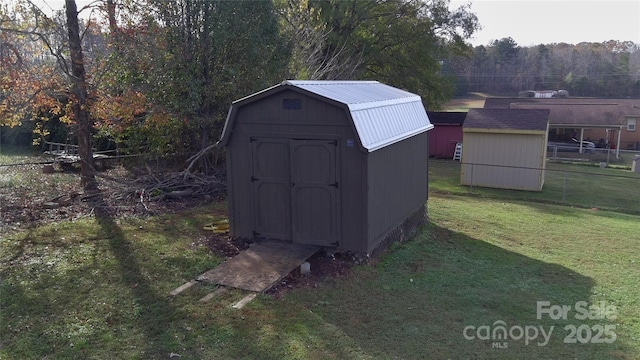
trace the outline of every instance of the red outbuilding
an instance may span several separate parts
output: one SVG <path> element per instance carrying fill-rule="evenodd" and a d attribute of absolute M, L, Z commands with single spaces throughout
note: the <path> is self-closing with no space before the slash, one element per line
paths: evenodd
<path fill-rule="evenodd" d="M 454 154 L 456 143 L 463 141 L 463 134 L 462 128 L 467 112 L 428 112 L 428 116 L 434 127 L 429 133 L 429 156 L 439 158 L 452 158 Z"/>

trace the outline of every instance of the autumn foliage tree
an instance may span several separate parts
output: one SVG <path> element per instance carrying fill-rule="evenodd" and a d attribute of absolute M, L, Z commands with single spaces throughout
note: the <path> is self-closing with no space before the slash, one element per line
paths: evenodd
<path fill-rule="evenodd" d="M 15 126 L 24 121 L 33 121 L 55 117 L 71 124 L 75 130 L 80 160 L 81 182 L 87 191 L 93 191 L 97 189 L 92 149 L 92 121 L 89 112 L 88 87 L 81 43 L 80 28 L 75 0 L 65 0 L 65 9 L 64 24 L 55 21 L 45 14 L 30 1 L 17 2 L 11 12 L 7 6 L 2 9 L 2 38 L 4 47 L 12 50 L 13 57 L 6 56 L 7 61 L 3 61 L 1 78 L 2 94 L 0 109 L 1 125 Z M 22 54 L 18 49 L 17 42 L 23 42 Z"/>
<path fill-rule="evenodd" d="M 0 9 L 0 125 L 12 127 L 19 125 L 25 121 L 31 121 L 35 123 L 37 132 L 41 135 L 47 135 L 44 123 L 54 117 L 68 123 L 70 119 L 65 113 L 65 105 L 67 82 L 53 54 L 57 49 L 55 24 L 48 18 L 36 15 L 32 17 L 29 9 L 19 7 L 12 13 L 5 7 Z"/>
<path fill-rule="evenodd" d="M 184 0 L 174 1 L 147 0 L 138 2 L 121 1 L 117 7 L 109 6 L 110 52 L 96 110 L 100 131 L 116 138 L 126 150 L 151 152 L 159 155 L 180 154 L 186 157 L 214 143 L 217 139 L 230 103 L 239 97 L 259 90 L 283 80 L 288 60 L 288 50 L 281 38 L 276 17 L 271 2 Z"/>
<path fill-rule="evenodd" d="M 19 118 L 32 120 L 40 110 L 50 118 L 73 122 L 75 134 L 85 138 L 86 133 L 116 142 L 121 152 L 176 158 L 181 161 L 208 148 L 217 140 L 229 106 L 232 101 L 289 78 L 308 79 L 374 79 L 420 94 L 430 107 L 439 105 L 451 95 L 450 79 L 442 73 L 442 59 L 453 53 L 460 54 L 470 50 L 465 41 L 478 27 L 477 19 L 466 6 L 451 10 L 448 0 L 317 1 L 313 0 L 235 1 L 211 0 L 102 0 L 92 3 L 96 16 L 74 24 L 74 1 L 68 0 L 65 21 L 58 22 L 35 11 L 31 17 L 23 16 L 14 23 L 29 29 L 14 32 L 40 41 L 48 51 L 46 61 L 51 70 L 46 81 L 39 82 L 31 78 L 47 67 L 30 67 L 17 78 L 6 77 L 6 109 L 16 109 L 20 96 L 25 99 L 36 92 L 50 97 L 51 104 L 39 97 L 36 103 L 46 105 L 38 110 L 33 106 Z M 42 91 L 22 86 L 23 94 L 14 87 L 18 80 L 49 88 Z M 13 0 L 23 6 L 24 13 L 33 8 L 29 0 Z M 51 30 L 42 31 L 45 18 Z M 22 66 L 15 59 L 13 68 Z M 201 168 L 208 168 L 204 158 Z"/>

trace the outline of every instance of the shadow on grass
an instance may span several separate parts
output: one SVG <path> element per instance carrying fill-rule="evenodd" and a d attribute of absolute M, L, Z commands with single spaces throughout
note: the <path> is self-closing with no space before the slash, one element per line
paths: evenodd
<path fill-rule="evenodd" d="M 340 358 L 400 358 L 404 359 L 479 358 L 530 359 L 547 358 L 638 358 L 637 348 L 622 335 L 612 344 L 564 344 L 565 325 L 605 325 L 606 321 L 579 322 L 571 311 L 566 321 L 536 318 L 536 301 L 548 301 L 552 304 L 573 306 L 577 301 L 588 301 L 593 294 L 594 281 L 565 267 L 536 260 L 431 223 L 409 242 L 393 246 L 377 265 L 357 268 L 351 276 L 330 280 L 320 287 L 295 290 L 279 300 L 264 297 L 241 310 L 231 309 L 232 296 L 205 305 L 187 306 L 174 303 L 158 291 L 148 272 L 153 269 L 137 252 L 138 244 L 105 212 L 96 217 L 101 230 L 90 239 L 57 245 L 54 238 L 43 240 L 30 233 L 22 243 L 12 246 L 14 254 L 1 254 L 1 259 L 21 260 L 20 272 L 28 272 L 19 278 L 5 263 L 0 278 L 0 337 L 3 341 L 0 354 L 12 358 L 168 358 L 171 352 L 179 352 L 186 358 L 252 358 L 271 359 Z M 549 344 L 537 346 L 543 335 L 526 345 L 523 340 L 507 339 L 507 348 L 494 347 L 495 341 L 464 337 L 464 327 L 494 326 L 496 321 L 503 321 L 508 329 L 514 326 L 555 326 Z M 46 263 L 55 260 L 56 247 L 87 247 L 78 256 L 94 257 L 77 265 L 72 258 L 56 275 Z M 24 257 L 33 254 L 30 243 L 48 243 L 51 256 L 33 266 Z M 170 263 L 185 261 L 178 258 L 169 258 Z M 108 290 L 125 293 L 110 296 Z M 29 273 L 36 268 L 43 271 Z"/>
<path fill-rule="evenodd" d="M 136 304 L 138 324 L 144 335 L 147 348 L 144 352 L 145 356 L 168 356 L 172 349 L 165 348 L 165 343 L 171 343 L 167 329 L 171 322 L 180 316 L 177 310 L 169 303 L 169 299 L 156 293 L 150 282 L 144 274 L 142 268 L 128 239 L 109 213 L 107 208 L 98 206 L 96 210 L 96 218 L 115 258 L 119 265 L 121 280 L 125 287 L 131 289 Z"/>
<path fill-rule="evenodd" d="M 574 307 L 577 301 L 590 301 L 594 284 L 593 280 L 562 266 L 543 262 L 431 224 L 412 241 L 397 246 L 374 269 L 364 268 L 352 278 L 336 282 L 335 288 L 300 292 L 299 296 L 323 322 L 335 327 L 367 354 L 375 358 L 432 359 L 453 358 L 528 358 L 624 358 L 632 351 L 619 339 L 611 344 L 564 344 L 565 337 L 570 334 L 565 325 L 608 325 L 610 320 L 576 320 Z M 492 331 L 501 320 L 508 330 L 514 327 L 541 326 L 547 331 L 553 326 L 553 330 L 546 344 L 541 332 L 526 345 L 524 338 L 518 339 L 517 328 L 513 337 L 482 339 L 476 330 L 485 325 Z M 555 320 L 545 315 L 537 319 L 537 301 L 548 301 L 552 304 L 572 306 L 566 320 Z"/>
<path fill-rule="evenodd" d="M 10 358 L 45 358 L 53 354 L 58 358 L 86 358 L 92 356 L 107 358 L 165 358 L 174 350 L 175 341 L 171 333 L 171 324 L 184 315 L 171 304 L 168 297 L 158 294 L 145 271 L 146 266 L 139 261 L 133 246 L 105 208 L 97 207 L 96 220 L 101 229 L 92 238 L 71 241 L 58 238 L 54 229 L 43 233 L 29 232 L 11 245 L 3 244 L 7 252 L 2 255 L 0 278 L 0 358 L 6 355 Z M 19 270 L 11 269 L 14 262 Z"/>

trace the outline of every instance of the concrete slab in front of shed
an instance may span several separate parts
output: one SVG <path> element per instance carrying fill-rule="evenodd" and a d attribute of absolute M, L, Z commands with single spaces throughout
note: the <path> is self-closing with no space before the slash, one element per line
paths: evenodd
<path fill-rule="evenodd" d="M 197 280 L 251 291 L 262 292 L 268 289 L 318 251 L 319 247 L 315 246 L 294 244 L 287 242 L 265 240 L 256 244 L 213 269 L 201 275 Z"/>

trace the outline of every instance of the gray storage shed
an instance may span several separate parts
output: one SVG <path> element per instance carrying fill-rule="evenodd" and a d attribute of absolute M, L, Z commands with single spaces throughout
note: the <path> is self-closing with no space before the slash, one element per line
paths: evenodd
<path fill-rule="evenodd" d="M 298 244 L 309 244 L 369 254 L 384 240 L 393 240 L 424 221 L 428 191 L 428 131 L 432 126 L 419 96 L 375 81 L 287 81 L 232 103 L 220 141 L 227 149 L 228 200 L 231 236 L 238 238 L 274 238 Z"/>

